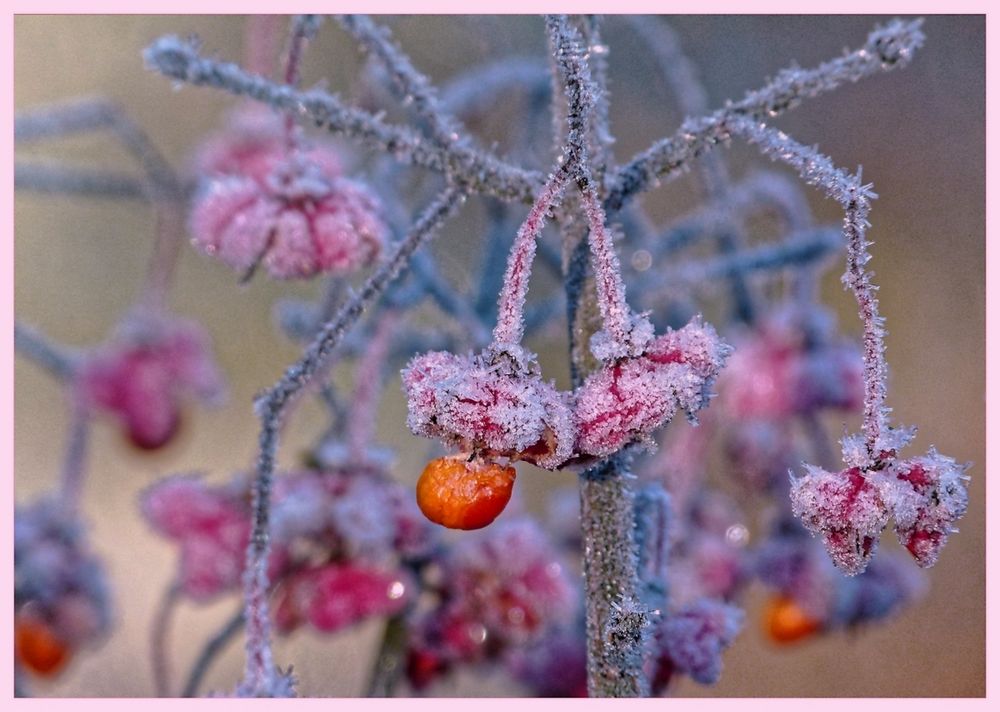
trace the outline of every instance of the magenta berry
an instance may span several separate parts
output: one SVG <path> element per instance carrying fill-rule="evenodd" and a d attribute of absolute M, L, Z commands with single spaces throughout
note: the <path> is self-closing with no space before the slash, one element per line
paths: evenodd
<path fill-rule="evenodd" d="M 126 323 L 114 340 L 102 347 L 87 358 L 79 374 L 77 387 L 84 403 L 92 408 L 114 415 L 125 429 L 130 441 L 141 449 L 157 449 L 169 443 L 177 431 L 180 422 L 182 397 L 190 394 L 210 402 L 217 401 L 223 392 L 222 381 L 210 354 L 207 335 L 194 322 L 160 317 L 140 317 Z"/>
<path fill-rule="evenodd" d="M 287 633 L 306 622 L 321 633 L 333 633 L 358 623 L 369 617 L 393 615 L 403 609 L 414 597 L 413 583 L 399 573 L 367 565 L 353 563 L 331 564 L 299 569 L 286 578 L 280 591 L 275 612 L 275 619 L 279 631 Z"/>
<path fill-rule="evenodd" d="M 932 449 L 926 456 L 900 462 L 894 469 L 897 480 L 907 484 L 921 497 L 913 516 L 906 516 L 898 509 L 894 510 L 896 532 L 900 542 L 911 554 L 921 567 L 933 566 L 949 534 L 955 531 L 954 523 L 965 514 L 968 502 L 965 471 L 967 466 L 958 465 L 953 459 L 943 456 Z"/>

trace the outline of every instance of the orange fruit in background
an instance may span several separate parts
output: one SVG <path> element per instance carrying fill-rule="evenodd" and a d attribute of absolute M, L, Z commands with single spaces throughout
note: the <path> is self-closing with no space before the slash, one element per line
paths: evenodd
<path fill-rule="evenodd" d="M 416 491 L 417 503 L 424 515 L 431 521 L 449 528 L 468 530 L 477 529 L 487 526 L 503 511 L 510 499 L 516 472 L 513 467 L 478 461 L 468 461 L 467 454 L 438 458 L 428 463 L 417 483 Z"/>
<path fill-rule="evenodd" d="M 47 624 L 35 618 L 21 616 L 16 618 L 14 636 L 15 654 L 22 666 L 41 676 L 50 676 L 56 674 L 70 658 L 70 652 L 65 643 L 58 638 Z"/>
<path fill-rule="evenodd" d="M 783 596 L 775 596 L 769 601 L 765 610 L 764 619 L 765 629 L 770 639 L 777 643 L 791 643 L 807 637 L 818 631 L 821 626 L 820 622 L 810 616 L 793 599 Z"/>

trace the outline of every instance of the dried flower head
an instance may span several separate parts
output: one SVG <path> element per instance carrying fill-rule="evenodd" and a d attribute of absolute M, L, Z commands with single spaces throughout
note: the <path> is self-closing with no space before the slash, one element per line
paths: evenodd
<path fill-rule="evenodd" d="M 245 274 L 261 263 L 274 279 L 310 278 L 318 274 L 348 274 L 372 263 L 379 254 L 387 239 L 387 229 L 381 218 L 378 202 L 366 187 L 349 179 L 330 175 L 324 166 L 300 155 L 294 155 L 275 166 L 263 182 L 244 176 L 224 176 L 206 181 L 195 201 L 189 220 L 193 245 Z"/>
<path fill-rule="evenodd" d="M 650 443 L 652 433 L 670 421 L 679 408 L 691 416 L 706 404 L 710 396 L 710 389 L 730 350 L 711 326 L 696 318 L 680 330 L 671 330 L 647 344 L 639 356 L 619 358 L 608 362 L 598 371 L 590 375 L 576 394 L 576 417 L 578 425 L 577 451 L 597 457 L 609 456 L 632 442 Z"/>

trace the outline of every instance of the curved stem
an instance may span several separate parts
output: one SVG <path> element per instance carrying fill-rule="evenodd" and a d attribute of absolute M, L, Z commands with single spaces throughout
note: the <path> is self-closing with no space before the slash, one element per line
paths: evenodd
<path fill-rule="evenodd" d="M 536 250 L 536 243 L 544 226 L 548 212 L 560 199 L 567 179 L 566 171 L 560 170 L 553 174 L 540 193 L 524 222 L 519 229 L 508 259 L 503 285 L 498 304 L 498 318 L 493 334 L 494 342 L 500 344 L 519 344 L 524 334 L 524 309 L 532 265 Z"/>
<path fill-rule="evenodd" d="M 167 646 L 170 623 L 180 597 L 180 585 L 174 581 L 166 590 L 157 609 L 151 628 L 150 646 L 152 667 L 155 693 L 157 697 L 167 697 L 170 693 L 170 675 L 169 656 L 167 652 Z"/>
<path fill-rule="evenodd" d="M 245 621 L 244 613 L 242 607 L 218 632 L 209 639 L 192 666 L 180 696 L 189 698 L 197 696 L 198 690 L 212 663 L 225 647 L 243 628 Z"/>

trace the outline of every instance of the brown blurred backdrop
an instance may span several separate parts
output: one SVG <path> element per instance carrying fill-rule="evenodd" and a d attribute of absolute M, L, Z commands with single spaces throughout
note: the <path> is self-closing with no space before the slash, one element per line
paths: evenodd
<path fill-rule="evenodd" d="M 726 657 L 722 682 L 713 689 L 685 683 L 676 692 L 686 696 L 981 696 L 985 694 L 984 483 L 984 18 L 936 16 L 926 22 L 927 43 L 909 68 L 863 81 L 807 103 L 775 123 L 805 144 L 817 144 L 841 166 L 862 164 L 880 196 L 873 209 L 874 267 L 888 324 L 888 355 L 892 370 L 890 403 L 899 422 L 921 427 L 913 454 L 933 444 L 946 454 L 973 462 L 970 510 L 930 576 L 929 597 L 890 624 L 775 650 L 759 632 L 760 590 L 750 590 L 748 625 Z M 272 325 L 271 307 L 283 295 L 313 295 L 316 285 L 275 284 L 260 278 L 241 288 L 230 271 L 186 249 L 171 300 L 177 312 L 196 317 L 210 330 L 232 391 L 226 408 L 188 412 L 181 441 L 153 457 L 130 452 L 107 423 L 96 427 L 83 506 L 115 587 L 116 630 L 101 648 L 81 654 L 55 683 L 34 685 L 36 695 L 147 696 L 153 692 L 147 641 L 154 608 L 175 568 L 175 550 L 150 532 L 137 515 L 137 492 L 167 472 L 205 471 L 218 480 L 253 461 L 257 432 L 250 401 L 298 352 Z M 15 20 L 15 106 L 20 110 L 91 94 L 119 100 L 177 166 L 234 101 L 220 92 L 187 88 L 175 93 L 168 82 L 143 70 L 139 51 L 161 33 L 199 34 L 207 51 L 239 61 L 244 21 L 237 17 L 18 16 Z M 148 209 L 135 202 L 60 198 L 22 193 L 15 199 L 16 316 L 69 344 L 93 344 L 111 328 L 138 288 L 153 233 Z M 673 18 L 685 48 L 699 67 L 713 107 L 758 85 L 793 60 L 806 68 L 860 44 L 879 17 L 718 17 Z M 509 53 L 542 56 L 545 36 L 538 17 L 394 19 L 394 31 L 417 65 L 438 82 L 476 61 Z M 624 159 L 675 128 L 682 118 L 628 28 L 610 18 L 607 24 L 616 155 Z M 15 372 L 15 464 L 17 500 L 24 501 L 55 485 L 68 409 L 61 393 L 36 367 L 19 360 Z M 278 661 L 294 664 L 307 695 L 360 695 L 380 627 L 374 622 L 332 639 L 302 631 L 277 643 Z M 331 88 L 348 93 L 360 64 L 352 42 L 331 23 L 324 26 L 305 63 L 305 85 L 326 77 Z M 238 605 L 232 598 L 209 607 L 182 607 L 169 643 L 176 681 L 188 667 L 206 636 Z M 388 384 L 379 436 L 401 452 L 396 471 L 401 480 L 415 482 L 427 447 L 406 432 L 398 380 Z M 18 155 L 55 157 L 93 167 L 130 168 L 127 156 L 106 137 L 90 136 L 48 143 Z M 438 251 L 459 266 L 475 246 L 477 210 L 470 209 L 439 236 Z M 317 408 L 306 404 L 292 420 L 279 457 L 288 466 L 323 428 Z M 501 677 L 463 674 L 434 693 L 463 696 L 524 694 Z M 695 196 L 687 178 L 649 195 L 643 203 L 658 220 L 687 211 Z M 836 308 L 845 331 L 860 332 L 851 300 L 838 286 L 839 264 L 826 275 L 824 298 Z M 520 480 L 527 508 L 540 512 L 542 496 L 549 486 L 573 486 L 571 474 L 533 474 Z M 212 670 L 206 689 L 228 689 L 238 677 L 242 658 L 238 640 Z M 727 153 L 735 176 L 768 164 L 741 146 Z M 560 368 L 563 342 L 538 342 L 547 370 Z M 837 208 L 809 189 L 815 212 L 825 222 L 839 222 Z"/>

